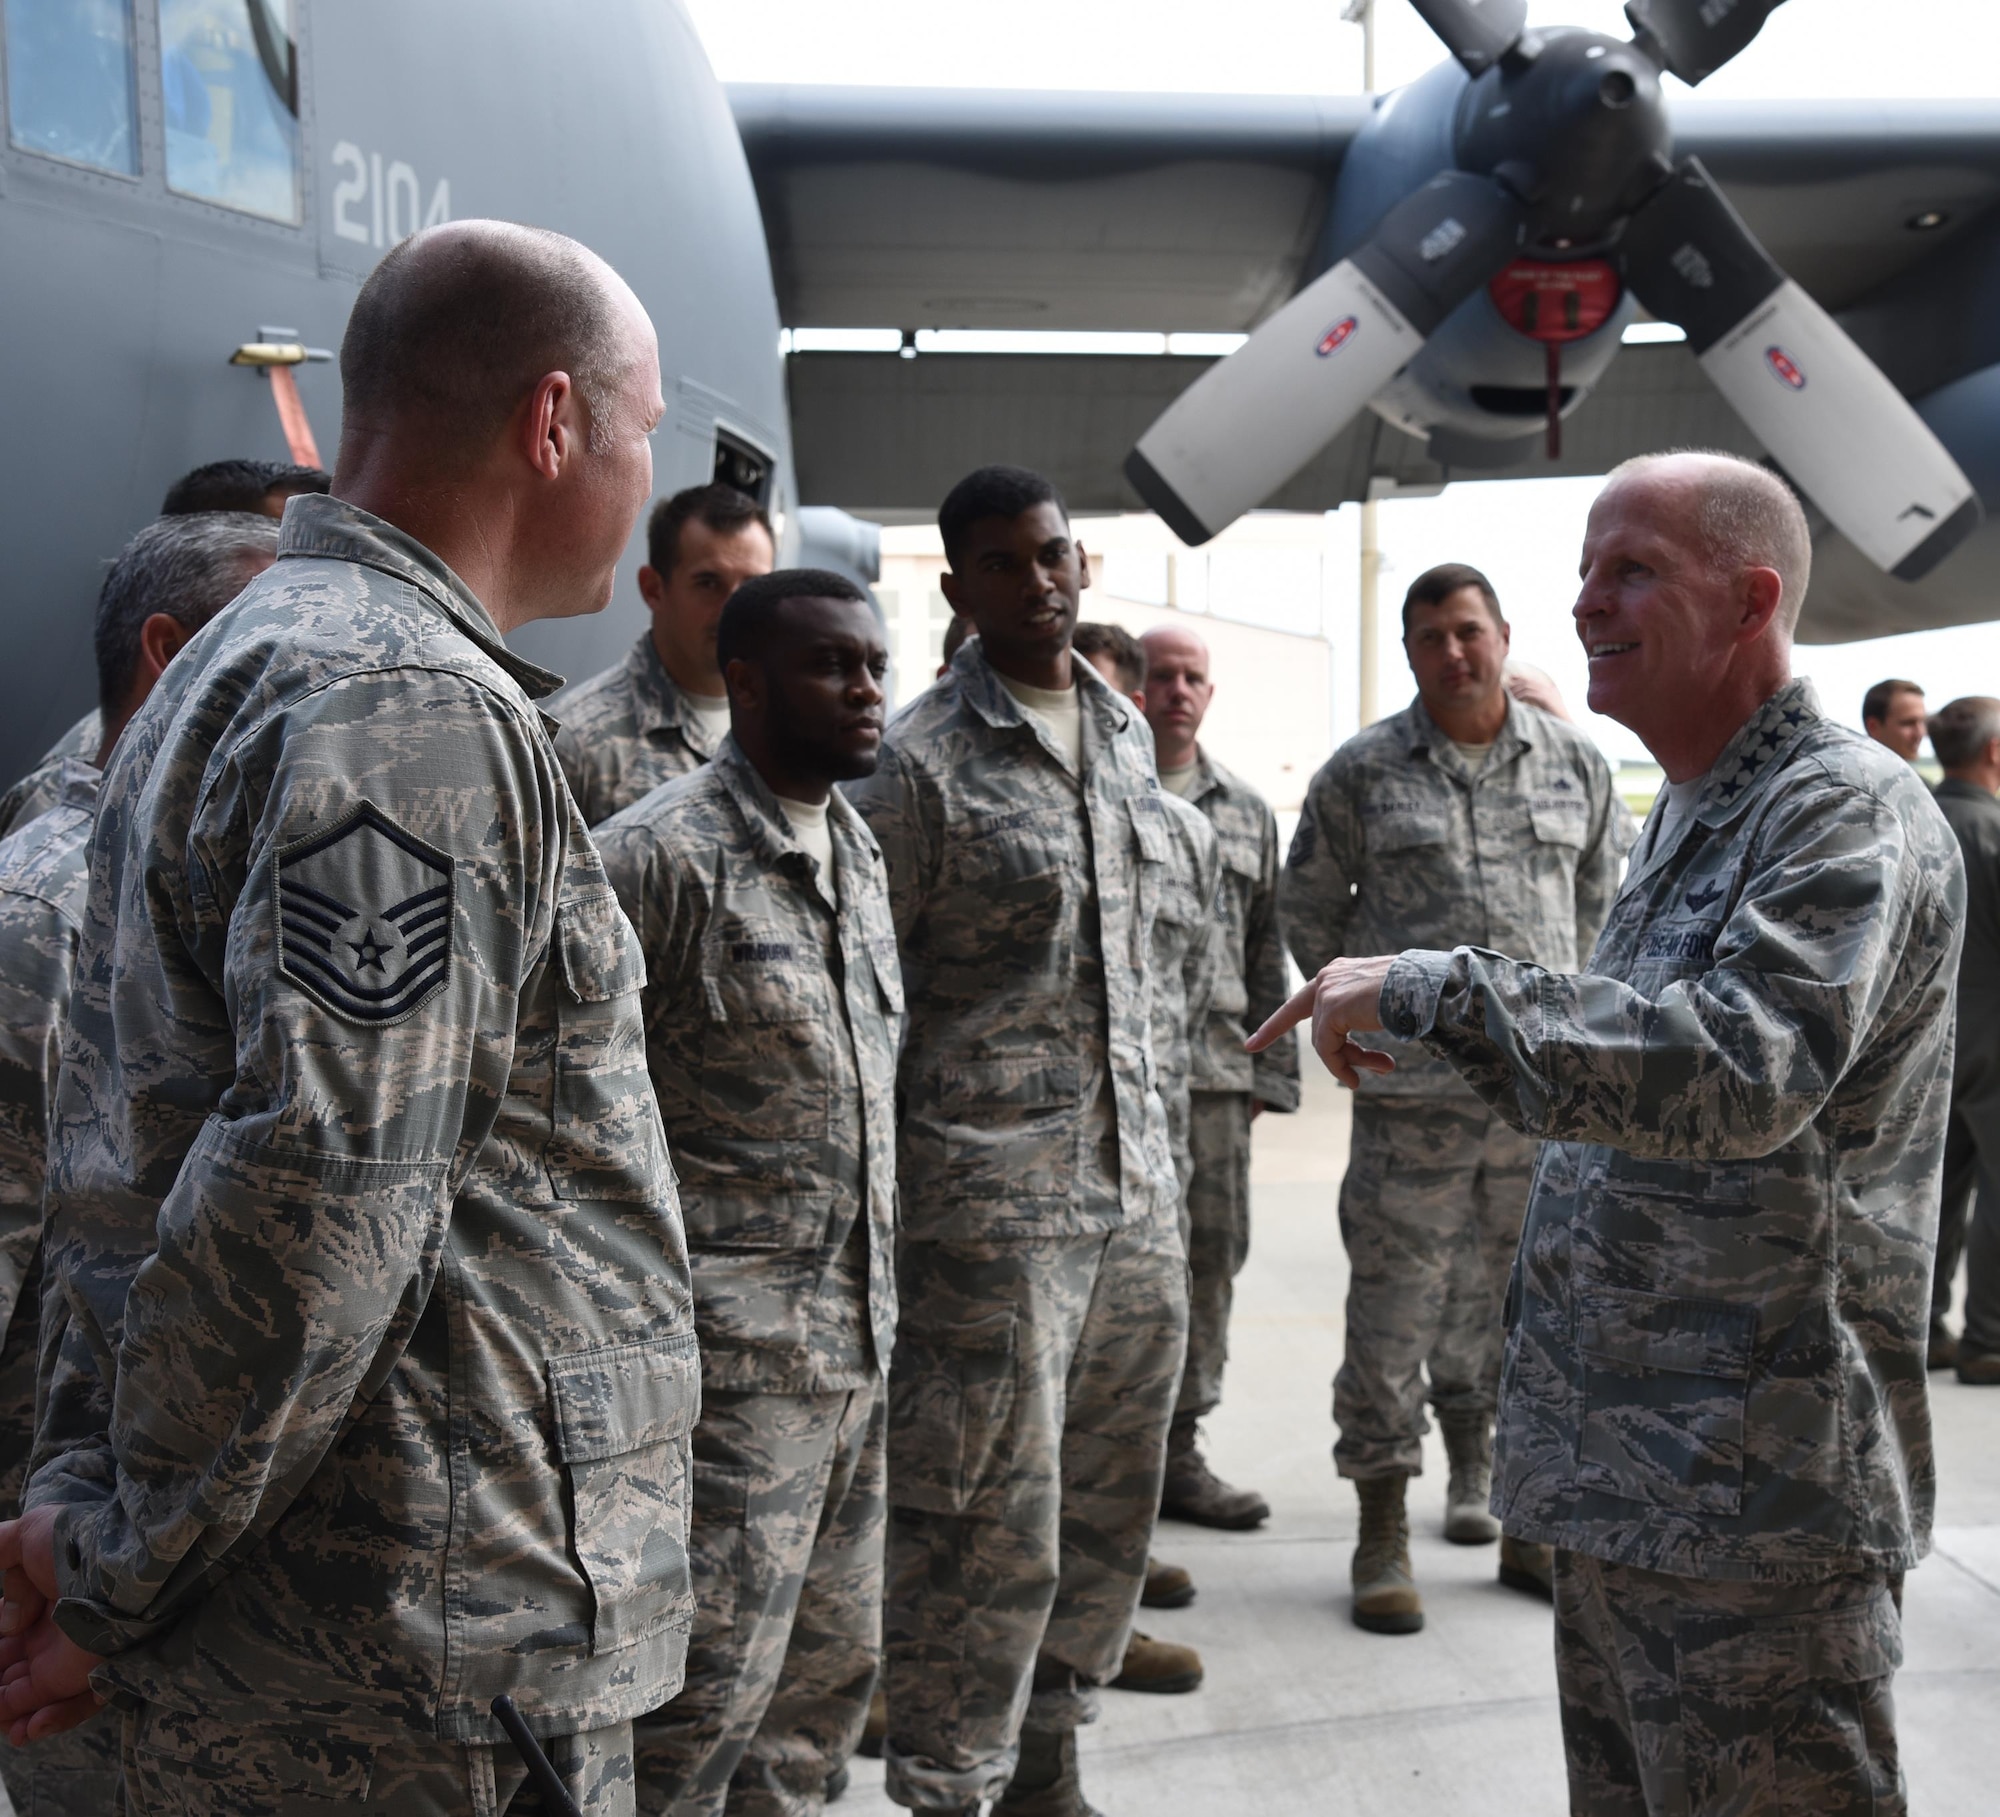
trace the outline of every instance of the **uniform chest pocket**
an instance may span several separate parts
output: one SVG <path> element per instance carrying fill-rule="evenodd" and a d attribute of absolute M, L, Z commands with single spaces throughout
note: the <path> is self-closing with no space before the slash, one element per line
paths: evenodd
<path fill-rule="evenodd" d="M 1745 1409 L 1757 1326 L 1756 1308 L 1595 1286 L 1579 1290 L 1577 1342 L 1585 1377 L 1577 1472 L 1578 1486 L 1664 1509 L 1732 1516 L 1740 1511 L 1743 1489 Z"/>
<path fill-rule="evenodd" d="M 1530 803 L 1530 820 L 1535 839 L 1539 844 L 1581 850 L 1586 842 L 1589 819 L 1586 802 L 1558 797 L 1546 799 L 1538 798 Z"/>
<path fill-rule="evenodd" d="M 721 943 L 708 954 L 703 967 L 708 1016 L 704 1034 L 699 1101 L 702 1112 L 726 1135 L 766 1140 L 824 1139 L 830 1128 L 829 1044 L 835 1033 L 824 976 L 795 941 L 745 937 Z"/>
<path fill-rule="evenodd" d="M 1365 844 L 1370 853 L 1389 853 L 1411 851 L 1442 846 L 1448 842 L 1450 827 L 1443 811 L 1401 810 L 1371 818 L 1366 825 Z"/>
<path fill-rule="evenodd" d="M 558 905 L 554 941 L 560 974 L 551 1137 L 546 1159 L 552 1190 L 565 1199 L 648 1200 L 663 1191 L 668 1172 L 646 1059 L 639 995 L 645 976 L 643 952 L 614 894 L 605 889 Z"/>
<path fill-rule="evenodd" d="M 988 964 L 1062 937 L 1078 865 L 1079 813 L 1046 806 L 1001 814 L 969 817 L 951 841 L 947 862 L 959 902 L 932 917 L 932 939 L 938 960 L 945 964 Z"/>
<path fill-rule="evenodd" d="M 687 1550 L 691 1436 L 700 1406 L 700 1370 L 696 1339 L 690 1335 L 598 1349 L 553 1359 L 547 1364 L 557 1453 L 571 1489 L 572 1544 L 593 1593 L 592 1652 L 599 1655 L 629 1647 L 669 1629 L 687 1630 L 694 1612 Z"/>

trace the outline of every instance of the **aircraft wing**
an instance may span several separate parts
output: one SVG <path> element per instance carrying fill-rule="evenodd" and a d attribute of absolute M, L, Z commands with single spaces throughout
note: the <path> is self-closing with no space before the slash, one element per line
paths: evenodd
<path fill-rule="evenodd" d="M 728 90 L 758 190 L 783 320 L 790 326 L 1247 332 L 1295 293 L 1326 261 L 1320 244 L 1343 155 L 1373 110 L 1394 98 L 1061 93 L 737 85 Z M 1773 257 L 1841 321 L 1906 394 L 1920 400 L 2000 361 L 2000 113 L 1978 102 L 1742 102 L 1688 95 L 1673 106 L 1676 152 L 1701 158 Z M 1120 470 L 1125 451 L 1207 362 L 1177 356 L 794 353 L 790 378 L 802 496 L 886 519 L 928 514 L 948 484 L 978 460 L 1009 459 L 1050 472 L 1080 511 L 1139 507 Z M 1563 461 L 1481 469 L 1478 478 L 1601 472 L 1631 454 L 1691 443 L 1762 453 L 1681 346 L 1628 346 L 1565 428 Z M 1991 527 L 1916 586 L 1880 576 L 1829 532 L 1807 634 L 1845 638 L 1992 617 L 2000 603 L 2000 535 Z M 1371 477 L 1424 486 L 1452 477 L 1417 443 L 1370 416 L 1349 428 L 1270 503 L 1315 510 L 1365 496 Z M 2000 506 L 2000 423 L 1990 464 L 1961 459 L 1992 507 Z"/>

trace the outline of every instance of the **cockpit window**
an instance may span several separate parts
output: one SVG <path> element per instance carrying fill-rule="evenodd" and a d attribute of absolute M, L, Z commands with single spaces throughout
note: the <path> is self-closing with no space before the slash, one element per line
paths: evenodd
<path fill-rule="evenodd" d="M 123 175 L 137 175 L 132 14 L 131 0 L 4 0 L 9 138 L 20 149 Z"/>
<path fill-rule="evenodd" d="M 160 0 L 161 67 L 168 187 L 177 192 L 278 221 L 300 220 L 300 167 L 295 0 Z"/>

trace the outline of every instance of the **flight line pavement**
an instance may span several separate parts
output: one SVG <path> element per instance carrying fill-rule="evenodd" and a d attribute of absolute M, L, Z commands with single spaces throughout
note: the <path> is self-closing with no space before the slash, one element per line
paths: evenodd
<path fill-rule="evenodd" d="M 1357 1523 L 1353 1493 L 1332 1471 L 1331 1378 L 1340 1354 L 1347 1271 L 1336 1219 L 1336 1192 L 1346 1157 L 1350 1100 L 1308 1054 L 1302 1112 L 1257 1121 L 1251 1258 L 1240 1280 L 1224 1406 L 1207 1433 L 1212 1461 L 1223 1477 L 1264 1491 L 1274 1515 L 1260 1532 L 1240 1536 L 1163 1522 L 1154 1552 L 1193 1571 L 1199 1595 L 1184 1611 L 1142 1611 L 1142 1628 L 1201 1649 L 1208 1674 L 1201 1690 L 1177 1697 L 1104 1692 L 1102 1720 L 1082 1732 L 1083 1785 L 1107 1817 L 1532 1817 L 1567 1808 L 1548 1607 L 1496 1584 L 1494 1547 L 1453 1547 L 1442 1540 L 1444 1457 L 1435 1432 L 1425 1443 L 1425 1474 L 1411 1485 L 1412 1553 L 1429 1620 L 1415 1637 L 1368 1636 L 1349 1623 L 1347 1570 Z M 1965 1388 L 1948 1375 L 1932 1378 L 1941 1483 L 1935 1551 L 1907 1582 L 1904 1665 L 1895 1690 L 1912 1810 L 1922 1817 L 1991 1817 L 2000 1778 L 2000 1389 Z M 879 1817 L 896 1809 L 881 1792 L 882 1765 L 858 1759 L 841 1817 Z"/>

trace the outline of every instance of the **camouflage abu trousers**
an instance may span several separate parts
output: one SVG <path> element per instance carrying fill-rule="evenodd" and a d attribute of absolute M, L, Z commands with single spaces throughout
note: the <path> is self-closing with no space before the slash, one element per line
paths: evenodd
<path fill-rule="evenodd" d="M 1524 1215 L 1537 1145 L 1474 1102 L 1437 1102 L 1364 1095 L 1355 1100 L 1350 1160 L 1338 1203 L 1341 1229 L 1350 1264 L 1344 1360 L 1334 1380 L 1334 1417 L 1340 1432 L 1333 1453 L 1340 1475 L 1356 1478 L 1420 1474 L 1426 1370 L 1431 1404 L 1441 1415 L 1494 1416 L 1503 1339 L 1502 1302 Z"/>
<path fill-rule="evenodd" d="M 1181 1371 L 1186 1327 L 1186 1266 L 1175 1221 L 1165 1206 L 1154 1218 L 1104 1234 L 998 1243 L 905 1242 L 898 1264 L 903 1321 L 891 1376 L 890 1503 L 885 1630 L 888 1792 L 899 1804 L 953 1810 L 997 1795 L 1013 1772 L 1022 1725 L 1066 1730 L 1095 1717 L 1095 1686 L 1117 1674 L 1140 1595 L 1163 1476 L 1167 1430 Z"/>
<path fill-rule="evenodd" d="M 267 1731 L 147 1705 L 123 1715 L 124 1817 L 329 1817 L 335 1812 L 384 1817 L 545 1817 L 546 1806 L 526 1780 L 526 1768 L 510 1743 L 489 1745 L 420 1740 L 373 1745 L 299 1727 Z M 585 1817 L 631 1817 L 634 1810 L 630 1723 L 542 1741 L 542 1747 Z"/>
<path fill-rule="evenodd" d="M 1176 1413 L 1183 1418 L 1206 1418 L 1220 1403 L 1235 1278 L 1245 1264 L 1249 1247 L 1249 1180 L 1251 1149 L 1250 1094 L 1197 1092 L 1192 1095 L 1190 1141 L 1194 1174 L 1186 1195 L 1188 1260 L 1190 1280 L 1187 1354 Z"/>
<path fill-rule="evenodd" d="M 671 1703 L 634 1723 L 638 1811 L 688 1817 L 789 1817 L 821 1811 L 826 1777 L 852 1754 L 864 1725 L 880 1652 L 886 1400 L 878 1384 L 864 1389 L 813 1393 L 706 1392 L 694 1435 L 690 1552 L 696 1608 L 683 1689 Z"/>
<path fill-rule="evenodd" d="M 1876 1569 L 1816 1582 L 1773 1584 L 1670 1576 L 1560 1550 L 1555 1553 L 1556 1659 L 1572 1813 L 1585 1817 L 1898 1817 L 1908 1809 L 1896 1748 L 1891 1678 L 1901 1659 L 1900 1619 L 1890 1577 Z"/>

